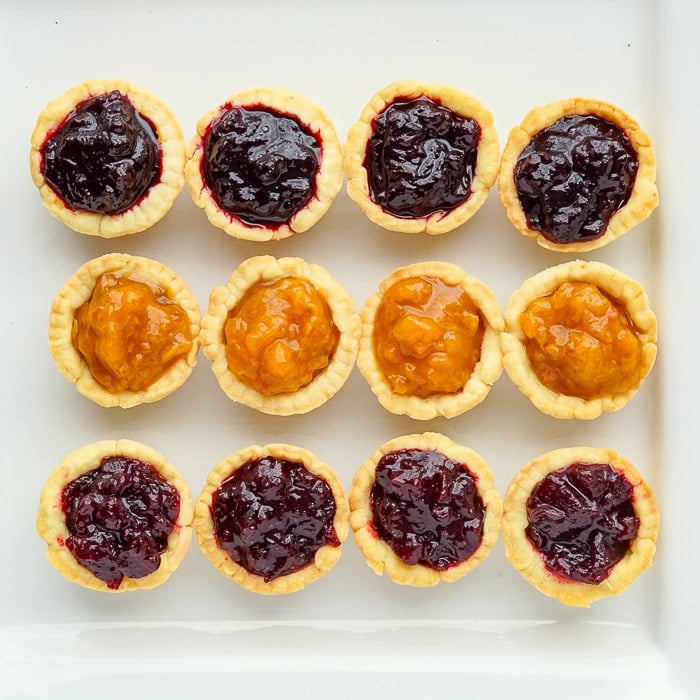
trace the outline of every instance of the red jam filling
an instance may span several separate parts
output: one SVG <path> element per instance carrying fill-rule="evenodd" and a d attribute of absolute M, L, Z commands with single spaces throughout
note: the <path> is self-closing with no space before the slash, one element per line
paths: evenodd
<path fill-rule="evenodd" d="M 409 565 L 421 564 L 442 572 L 468 559 L 478 548 L 482 540 L 485 508 L 476 485 L 477 479 L 466 466 L 432 450 L 405 449 L 386 453 L 377 464 L 374 483 L 370 495 L 370 506 L 373 514 L 372 525 L 380 538 L 389 544 L 396 555 Z"/>
<path fill-rule="evenodd" d="M 213 495 L 211 510 L 217 542 L 235 562 L 252 574 L 260 576 L 267 582 L 302 569 L 313 562 L 317 551 L 324 545 L 339 546 L 340 542 L 333 524 L 336 508 L 334 496 L 326 481 L 311 472 L 301 463 L 266 456 L 248 462 L 223 481 Z"/>
<path fill-rule="evenodd" d="M 633 487 L 625 476 L 608 464 L 575 463 L 564 468 L 553 471 L 535 486 L 526 504 L 528 521 L 526 535 L 542 557 L 548 570 L 567 580 L 597 585 L 606 579 L 614 567 L 625 555 L 638 532 L 639 522 L 633 507 Z"/>

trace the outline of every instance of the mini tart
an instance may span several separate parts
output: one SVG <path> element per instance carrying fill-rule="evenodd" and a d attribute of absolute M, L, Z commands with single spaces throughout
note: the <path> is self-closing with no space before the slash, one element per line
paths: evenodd
<path fill-rule="evenodd" d="M 140 404 L 158 401 L 178 389 L 189 377 L 197 361 L 201 315 L 196 299 L 183 280 L 174 272 L 158 261 L 128 254 L 112 253 L 88 261 L 73 274 L 54 298 L 51 308 L 49 326 L 49 348 L 59 370 L 68 381 L 74 383 L 79 392 L 101 406 L 129 408 Z M 73 340 L 79 310 L 91 299 L 105 277 L 134 281 L 154 290 L 157 296 L 166 296 L 169 304 L 176 304 L 183 323 L 187 325 L 190 337 L 189 344 L 182 344 L 182 349 L 174 358 L 152 358 L 151 364 L 157 369 L 159 362 L 165 361 L 166 367 L 150 385 L 134 390 L 118 385 L 113 389 L 100 382 L 93 375 L 84 355 L 76 347 Z M 108 322 L 116 324 L 117 331 L 102 336 L 113 340 L 105 349 L 111 352 L 111 365 L 125 366 L 122 356 L 112 354 L 121 348 L 128 359 L 127 337 L 123 326 L 114 314 Z M 178 334 L 173 342 L 182 343 Z M 163 354 L 172 353 L 172 349 L 164 349 Z"/>
<path fill-rule="evenodd" d="M 184 184 L 185 145 L 181 127 L 168 107 L 147 90 L 120 80 L 90 80 L 76 85 L 49 103 L 39 115 L 31 137 L 30 168 L 32 178 L 39 191 L 44 205 L 51 214 L 76 232 L 107 238 L 112 238 L 143 231 L 162 219 L 172 206 Z M 44 149 L 49 140 L 59 132 L 75 109 L 83 106 L 92 98 L 108 95 L 116 91 L 121 94 L 146 124 L 155 137 L 158 147 L 158 172 L 145 191 L 127 209 L 114 213 L 70 206 L 62 194 L 56 191 L 46 179 Z M 92 173 L 97 176 L 103 173 Z"/>
<path fill-rule="evenodd" d="M 358 121 L 351 126 L 343 150 L 344 169 L 347 176 L 347 191 L 352 200 L 360 207 L 371 221 L 388 230 L 411 233 L 441 234 L 455 229 L 474 215 L 484 202 L 497 177 L 499 157 L 499 142 L 492 115 L 477 99 L 452 87 L 437 83 L 422 83 L 414 81 L 399 81 L 388 85 L 374 95 L 362 111 Z M 390 106 L 424 98 L 464 119 L 474 120 L 479 130 L 476 145 L 476 153 L 471 180 L 467 191 L 460 201 L 420 216 L 399 215 L 390 211 L 377 202 L 370 189 L 370 180 L 366 160 L 371 140 L 375 132 L 375 120 Z M 410 159 L 420 158 L 428 169 L 436 167 L 435 159 L 431 160 L 422 152 Z"/>
<path fill-rule="evenodd" d="M 350 295 L 324 268 L 294 257 L 276 258 L 269 256 L 258 256 L 247 259 L 234 271 L 226 285 L 217 287 L 210 294 L 208 311 L 202 321 L 201 344 L 222 389 L 232 400 L 268 414 L 287 415 L 306 413 L 320 406 L 340 390 L 354 367 L 359 342 L 360 322 Z M 318 304 L 326 305 L 333 332 L 337 334 L 337 342 L 330 354 L 313 358 L 322 366 L 307 375 L 306 381 L 295 390 L 266 394 L 247 377 L 241 377 L 230 369 L 227 353 L 226 326 L 228 321 L 246 300 L 250 291 L 287 278 L 307 283 Z M 285 379 L 285 364 L 288 372 L 298 371 L 312 349 L 305 342 L 311 333 L 323 328 L 320 320 L 311 331 L 303 331 L 305 309 L 292 309 L 298 315 L 292 316 L 286 311 L 281 313 L 273 301 L 271 306 L 280 330 L 255 348 L 250 338 L 252 332 L 256 338 L 271 334 L 259 314 L 252 318 L 243 342 L 250 356 L 243 366 L 259 374 L 267 367 L 267 376 Z M 278 366 L 272 349 L 287 345 L 288 354 Z M 265 358 L 273 358 L 271 370 Z M 313 319 L 320 318 L 320 313 L 314 312 Z M 294 337 L 288 335 L 297 327 Z"/>
<path fill-rule="evenodd" d="M 295 592 L 326 574 L 337 562 L 341 556 L 342 544 L 347 537 L 349 514 L 347 499 L 341 483 L 333 470 L 312 453 L 302 448 L 284 444 L 272 444 L 264 446 L 249 446 L 228 457 L 215 466 L 208 476 L 207 481 L 195 505 L 194 528 L 199 545 L 204 553 L 221 574 L 233 580 L 247 590 L 264 595 L 285 594 Z M 221 546 L 214 521 L 213 509 L 216 495 L 228 479 L 235 477 L 239 470 L 260 460 L 282 460 L 282 475 L 287 464 L 299 465 L 314 477 L 326 483 L 327 493 L 335 502 L 331 525 L 336 542 L 322 544 L 313 552 L 305 552 L 310 559 L 308 564 L 287 573 L 268 576 L 255 572 L 235 561 L 231 554 Z M 253 495 L 263 507 L 270 508 L 271 502 L 257 490 L 255 485 L 248 485 L 247 496 Z M 279 542 L 275 532 L 264 535 L 265 546 L 277 547 Z M 240 515 L 246 507 L 240 500 L 232 499 L 236 507 L 230 508 L 234 515 Z M 308 505 L 301 506 L 303 518 L 310 517 Z M 274 512 L 266 518 L 279 521 L 280 513 Z M 255 525 L 265 524 L 265 518 L 257 518 Z M 294 534 L 293 540 L 296 544 L 302 535 Z M 252 557 L 251 552 L 246 544 L 246 555 Z M 297 492 L 296 498 L 304 497 Z"/>
<path fill-rule="evenodd" d="M 635 120 L 618 107 L 603 101 L 577 97 L 554 102 L 531 110 L 525 117 L 520 125 L 511 130 L 501 158 L 498 180 L 499 197 L 510 221 L 521 234 L 534 238 L 540 246 L 555 251 L 577 253 L 594 250 L 606 245 L 646 219 L 658 204 L 658 191 L 655 183 L 656 171 L 656 158 L 649 135 L 643 131 Z M 615 211 L 597 238 L 561 243 L 530 226 L 518 193 L 515 176 L 515 168 L 522 153 L 539 133 L 562 118 L 572 115 L 593 115 L 617 127 L 624 133 L 637 157 L 638 167 L 633 186 L 626 202 Z"/>
<path fill-rule="evenodd" d="M 362 328 L 358 358 L 358 367 L 382 406 L 390 412 L 425 421 L 440 416 L 451 418 L 461 414 L 482 402 L 502 373 L 503 367 L 499 337 L 505 326 L 498 301 L 493 292 L 485 284 L 451 263 L 431 261 L 412 264 L 398 268 L 380 283 L 378 292 L 374 292 L 367 300 L 360 313 Z M 449 287 L 456 287 L 464 292 L 478 313 L 483 334 L 475 366 L 463 385 L 448 393 L 436 393 L 423 397 L 416 395 L 398 393 L 385 373 L 378 355 L 376 338 L 377 320 L 387 294 L 397 283 L 410 278 L 421 278 L 437 281 Z M 416 352 L 414 360 L 404 354 L 406 361 L 417 362 L 419 358 L 427 358 L 429 349 L 436 356 L 443 355 L 445 348 L 439 345 L 442 341 L 438 337 Z M 425 329 L 415 326 L 420 335 L 426 336 Z M 393 327 L 392 331 L 395 335 L 399 332 Z"/>
<path fill-rule="evenodd" d="M 612 412 L 621 409 L 638 390 L 654 365 L 657 351 L 657 320 L 649 305 L 647 296 L 641 285 L 614 268 L 599 262 L 588 262 L 577 260 L 551 267 L 528 279 L 510 298 L 504 312 L 506 331 L 501 334 L 504 367 L 509 377 L 540 411 L 556 418 L 596 419 L 602 412 Z M 585 397 L 562 392 L 548 387 L 536 373 L 526 347 L 526 338 L 520 317 L 535 300 L 551 295 L 568 283 L 586 283 L 598 288 L 601 298 L 610 301 L 608 311 L 617 307 L 625 322 L 625 331 L 636 336 L 638 344 L 633 373 L 622 388 Z M 592 322 L 582 326 L 579 320 L 571 326 L 580 337 L 576 348 L 583 349 L 581 342 L 595 342 L 604 363 L 595 370 L 577 365 L 577 373 L 588 369 L 587 375 L 597 372 L 601 378 L 605 368 L 612 379 L 621 366 L 625 366 L 624 360 L 613 355 L 613 347 L 609 340 L 604 338 L 605 330 L 597 330 Z M 553 337 L 547 336 L 550 346 L 565 347 Z M 565 353 L 560 353 L 562 359 L 572 355 L 571 340 Z M 594 312 L 592 307 L 588 307 L 591 316 Z M 577 381 L 578 373 L 570 378 Z"/>
<path fill-rule="evenodd" d="M 530 462 L 516 475 L 507 490 L 504 502 L 502 529 L 506 556 L 515 569 L 532 585 L 546 595 L 557 598 L 561 603 L 571 606 L 588 607 L 593 602 L 604 597 L 620 594 L 630 586 L 641 572 L 651 566 L 659 527 L 659 514 L 654 496 L 649 486 L 631 463 L 611 450 L 586 447 L 574 447 L 555 450 L 541 455 Z M 624 477 L 631 487 L 631 501 L 634 515 L 638 521 L 638 528 L 624 555 L 610 570 L 607 576 L 600 583 L 587 583 L 562 576 L 547 567 L 542 553 L 536 549 L 526 533 L 530 522 L 527 512 L 527 503 L 535 487 L 550 474 L 575 464 L 590 465 L 607 465 Z"/>
<path fill-rule="evenodd" d="M 66 579 L 87 588 L 111 593 L 153 588 L 167 580 L 175 570 L 185 555 L 191 541 L 193 512 L 192 500 L 188 486 L 178 471 L 158 452 L 152 448 L 131 440 L 121 439 L 100 441 L 82 447 L 67 455 L 51 473 L 41 493 L 36 520 L 37 532 L 47 544 L 46 554 L 49 561 Z M 147 575 L 136 577 L 124 576 L 118 586 L 110 586 L 89 569 L 78 561 L 69 548 L 69 540 L 71 536 L 63 503 L 64 489 L 75 480 L 89 472 L 98 469 L 103 461 L 113 457 L 142 461 L 153 468 L 159 477 L 175 490 L 179 498 L 179 509 L 171 531 L 167 538 L 167 547 L 160 555 L 159 567 Z"/>
<path fill-rule="evenodd" d="M 203 115 L 197 123 L 196 132 L 188 147 L 185 174 L 194 203 L 203 209 L 210 223 L 234 238 L 256 241 L 278 240 L 306 231 L 318 222 L 328 210 L 342 185 L 342 151 L 334 125 L 324 111 L 304 96 L 286 89 L 263 87 L 241 91 L 231 96 L 220 105 Z M 257 221 L 246 221 L 242 214 L 225 207 L 207 179 L 205 172 L 207 142 L 212 132 L 232 110 L 242 110 L 246 113 L 260 111 L 270 113 L 273 117 L 285 117 L 295 121 L 302 134 L 315 140 L 318 162 L 311 173 L 304 173 L 304 177 L 312 177 L 310 199 L 300 205 L 281 221 L 267 221 L 261 212 Z M 245 183 L 265 190 L 267 186 L 277 186 L 284 175 L 295 163 L 288 158 L 288 150 L 280 152 L 274 140 L 269 146 L 265 145 L 264 154 L 266 158 L 277 152 L 283 165 L 276 163 L 272 166 L 279 169 L 274 177 L 263 166 L 252 160 L 255 175 L 245 175 Z M 240 169 L 251 163 L 247 155 L 262 149 L 259 139 L 245 154 L 236 153 L 228 159 Z M 275 195 L 283 202 L 290 199 L 290 192 L 281 191 Z M 236 139 L 240 138 L 240 132 L 236 132 Z M 255 135 L 259 137 L 260 128 Z M 292 137 L 284 135 L 285 140 Z"/>
<path fill-rule="evenodd" d="M 378 448 L 372 456 L 363 463 L 353 479 L 349 497 L 350 507 L 350 524 L 356 542 L 370 567 L 379 575 L 385 574 L 395 583 L 420 587 L 433 586 L 441 582 L 453 582 L 465 576 L 485 560 L 497 540 L 500 527 L 502 511 L 501 499 L 494 486 L 493 475 L 489 466 L 479 455 L 469 448 L 459 445 L 439 433 L 428 432 L 394 438 Z M 397 554 L 391 544 L 381 537 L 374 522 L 372 495 L 378 463 L 387 455 L 410 450 L 418 451 L 427 455 L 434 453 L 453 461 L 465 468 L 474 482 L 483 506 L 483 517 L 479 544 L 468 557 L 446 568 L 438 568 L 419 563 L 409 564 Z M 424 505 L 419 512 L 427 510 Z M 427 503 L 428 510 L 433 504 Z"/>

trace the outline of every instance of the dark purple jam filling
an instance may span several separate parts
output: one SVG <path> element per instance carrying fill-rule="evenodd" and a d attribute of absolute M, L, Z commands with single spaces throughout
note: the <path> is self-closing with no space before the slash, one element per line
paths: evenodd
<path fill-rule="evenodd" d="M 624 476 L 607 464 L 576 463 L 552 472 L 536 485 L 527 501 L 527 515 L 529 524 L 526 530 L 527 537 L 541 554 L 547 568 L 564 579 L 591 584 L 598 584 L 605 580 L 615 565 L 624 557 L 637 534 L 639 523 L 632 502 L 632 486 Z"/>
<path fill-rule="evenodd" d="M 364 162 L 368 175 L 369 192 L 372 200 L 388 213 L 401 218 L 420 218 L 436 212 L 448 212 L 466 201 L 470 197 L 481 130 L 476 120 L 462 117 L 426 96 L 408 101 L 395 101 L 374 118 Z"/>
<path fill-rule="evenodd" d="M 180 499 L 177 490 L 163 479 L 152 465 L 137 459 L 121 456 L 104 457 L 99 467 L 80 476 L 68 484 L 62 492 L 62 505 L 69 534 L 65 544 L 79 563 L 88 569 L 111 589 L 118 589 L 124 577 L 141 578 L 155 572 L 160 564 L 160 556 L 167 548 L 167 541 L 180 512 Z"/>
<path fill-rule="evenodd" d="M 634 185 L 639 164 L 637 154 L 624 131 L 614 124 L 594 115 L 567 115 L 534 136 L 519 157 L 514 170 L 515 185 L 529 228 L 540 232 L 551 242 L 562 244 L 595 240 L 604 234 L 611 218 L 628 201 Z"/>
<path fill-rule="evenodd" d="M 215 533 L 219 546 L 226 551 L 235 562 L 251 573 L 262 577 L 269 582 L 281 576 L 299 571 L 313 562 L 317 551 L 324 545 L 339 546 L 340 542 L 333 524 L 336 508 L 334 496 L 328 484 L 320 477 L 307 470 L 303 464 L 267 456 L 247 462 L 224 481 L 214 493 L 211 507 Z"/>
<path fill-rule="evenodd" d="M 235 107 L 227 106 L 218 118 L 213 121 L 204 139 L 204 152 L 202 162 L 202 177 L 220 207 L 232 216 L 251 226 L 278 226 L 286 223 L 311 200 L 315 193 L 315 179 L 319 169 L 322 149 L 319 139 L 292 116 L 276 112 L 264 107 Z"/>
<path fill-rule="evenodd" d="M 76 106 L 44 144 L 42 151 L 43 159 L 42 164 L 44 177 L 54 191 L 70 209 L 112 215 L 122 213 L 135 205 L 159 179 L 161 174 L 161 155 L 160 144 L 152 124 L 135 110 L 127 98 L 117 91 L 89 98 Z"/>
<path fill-rule="evenodd" d="M 442 571 L 463 562 L 473 554 L 481 543 L 485 509 L 476 485 L 476 478 L 465 465 L 454 461 L 437 452 L 419 449 L 406 449 L 388 453 L 378 462 L 370 498 L 370 505 L 373 515 L 372 523 L 379 537 L 390 545 L 395 554 L 409 565 L 421 564 Z"/>

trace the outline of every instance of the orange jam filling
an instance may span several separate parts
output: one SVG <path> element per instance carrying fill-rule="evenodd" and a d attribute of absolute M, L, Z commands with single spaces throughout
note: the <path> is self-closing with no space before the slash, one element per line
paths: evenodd
<path fill-rule="evenodd" d="M 159 379 L 175 362 L 190 353 L 193 337 L 190 321 L 184 309 L 168 297 L 164 289 L 143 280 L 114 273 L 105 273 L 97 280 L 90 299 L 79 307 L 75 313 L 72 330 L 72 343 L 86 363 L 94 379 L 110 392 L 129 391 L 142 391 Z"/>
<path fill-rule="evenodd" d="M 463 389 L 481 356 L 481 347 L 485 328 L 479 310 L 462 287 L 445 284 L 441 279 L 420 276 L 402 279 L 390 287 L 384 294 L 376 314 L 374 336 L 375 351 L 378 363 L 393 391 L 398 394 L 424 398 L 436 395 L 456 393 Z"/>
<path fill-rule="evenodd" d="M 520 316 L 520 324 L 526 337 L 525 346 L 533 369 L 541 382 L 550 389 L 559 393 L 588 400 L 605 395 L 623 394 L 638 384 L 642 355 L 642 344 L 624 306 L 608 296 L 595 285 L 583 282 L 564 282 L 551 294 L 535 299 Z"/>
<path fill-rule="evenodd" d="M 326 300 L 310 282 L 300 277 L 285 276 L 276 279 L 259 281 L 250 287 L 229 314 L 224 330 L 228 368 L 241 382 L 267 396 L 292 393 L 307 385 L 329 365 L 338 344 L 340 334 L 333 321 L 331 310 Z"/>

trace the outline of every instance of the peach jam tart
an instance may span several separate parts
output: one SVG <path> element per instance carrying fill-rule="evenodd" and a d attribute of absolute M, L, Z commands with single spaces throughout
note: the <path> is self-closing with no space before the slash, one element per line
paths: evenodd
<path fill-rule="evenodd" d="M 49 103 L 39 115 L 31 138 L 30 171 L 45 206 L 52 215 L 77 232 L 109 238 L 140 232 L 156 223 L 170 210 L 184 183 L 185 146 L 181 127 L 168 107 L 147 90 L 120 80 L 92 80 L 76 85 Z"/>
<path fill-rule="evenodd" d="M 491 113 L 474 97 L 447 85 L 412 81 L 399 81 L 386 86 L 372 97 L 350 129 L 343 151 L 348 194 L 373 222 L 389 230 L 413 233 L 439 234 L 452 230 L 472 217 L 483 203 L 497 176 L 499 156 L 499 142 Z"/>
<path fill-rule="evenodd" d="M 370 567 L 379 575 L 385 574 L 396 583 L 421 587 L 456 581 L 477 567 L 489 554 L 498 537 L 502 510 L 500 497 L 494 486 L 492 472 L 484 460 L 471 449 L 457 444 L 437 432 L 397 437 L 382 445 L 360 468 L 354 477 L 350 492 L 350 522 L 356 542 Z"/>
<path fill-rule="evenodd" d="M 505 370 L 512 380 L 540 411 L 557 418 L 594 419 L 602 413 L 620 410 L 637 391 L 652 368 L 656 357 L 657 323 L 642 286 L 614 268 L 598 262 L 573 261 L 549 268 L 529 279 L 512 296 L 505 309 L 506 331 L 501 337 Z"/>
<path fill-rule="evenodd" d="M 291 445 L 274 444 L 247 447 L 221 461 L 210 473 L 195 507 L 194 527 L 198 541 L 204 553 L 221 573 L 250 591 L 271 595 L 295 592 L 326 574 L 339 560 L 342 542 L 347 538 L 349 511 L 343 487 L 333 470 L 308 451 Z"/>
<path fill-rule="evenodd" d="M 361 311 L 362 332 L 357 365 L 380 402 L 391 413 L 404 414 L 416 419 L 430 419 L 437 416 L 454 417 L 482 402 L 502 372 L 502 357 L 498 337 L 505 327 L 498 301 L 492 291 L 483 283 L 451 263 L 433 261 L 413 264 L 397 269 L 380 283 L 379 290 L 370 296 Z"/>
<path fill-rule="evenodd" d="M 49 347 L 58 368 L 68 381 L 75 383 L 79 392 L 102 406 L 120 406 L 124 408 L 157 401 L 173 392 L 185 382 L 196 363 L 199 345 L 200 313 L 197 301 L 182 279 L 174 272 L 157 261 L 141 257 L 115 253 L 105 255 L 87 262 L 74 273 L 54 298 L 50 314 Z"/>
<path fill-rule="evenodd" d="M 274 88 L 257 88 L 236 93 L 199 119 L 196 133 L 187 151 L 186 177 L 194 203 L 203 208 L 210 223 L 236 238 L 260 241 L 285 238 L 307 230 L 317 223 L 327 211 L 342 185 L 342 152 L 334 126 L 326 114 L 306 97 L 288 90 Z"/>
<path fill-rule="evenodd" d="M 130 440 L 103 440 L 82 447 L 65 457 L 50 475 L 42 491 L 36 522 L 38 532 L 47 544 L 47 556 L 51 564 L 67 579 L 85 587 L 101 591 L 118 592 L 155 587 L 169 578 L 184 556 L 190 543 L 193 509 L 189 488 L 177 470 L 160 454 L 150 447 Z"/>
<path fill-rule="evenodd" d="M 341 388 L 354 367 L 359 342 L 360 322 L 350 295 L 325 269 L 297 258 L 274 258 L 270 256 L 257 256 L 244 261 L 232 274 L 227 284 L 214 289 L 210 296 L 208 311 L 202 321 L 201 344 L 223 391 L 233 400 L 269 414 L 288 415 L 308 412 L 323 404 Z"/>
<path fill-rule="evenodd" d="M 608 244 L 647 218 L 658 204 L 655 156 L 649 135 L 643 131 L 635 120 L 618 107 L 599 100 L 571 98 L 548 104 L 530 111 L 519 126 L 511 131 L 502 156 L 499 174 L 499 195 L 508 217 L 520 233 L 535 238 L 542 247 L 557 251 L 580 252 L 593 250 Z"/>
<path fill-rule="evenodd" d="M 503 536 L 507 558 L 519 573 L 538 590 L 569 606 L 587 606 L 600 598 L 621 593 L 652 563 L 659 525 L 658 507 L 651 489 L 631 463 L 611 450 L 583 447 L 574 447 L 555 450 L 539 456 L 526 465 L 511 482 L 504 501 Z"/>

